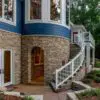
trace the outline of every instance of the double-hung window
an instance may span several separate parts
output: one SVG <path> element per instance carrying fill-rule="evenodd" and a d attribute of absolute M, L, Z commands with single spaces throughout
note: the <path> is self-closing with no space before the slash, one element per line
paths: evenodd
<path fill-rule="evenodd" d="M 15 25 L 16 23 L 16 0 L 0 0 L 0 21 L 2 21 L 6 23 Z"/>

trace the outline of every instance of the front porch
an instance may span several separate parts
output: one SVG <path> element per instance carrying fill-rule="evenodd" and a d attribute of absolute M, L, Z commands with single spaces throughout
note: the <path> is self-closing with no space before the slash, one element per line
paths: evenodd
<path fill-rule="evenodd" d="M 16 85 L 14 90 L 13 91 L 13 92 L 17 92 L 24 93 L 28 95 L 43 95 L 43 100 L 66 100 L 66 96 L 67 92 L 65 91 L 58 93 L 53 92 L 49 86 L 39 86 L 27 85 L 19 84 L 21 85 Z"/>

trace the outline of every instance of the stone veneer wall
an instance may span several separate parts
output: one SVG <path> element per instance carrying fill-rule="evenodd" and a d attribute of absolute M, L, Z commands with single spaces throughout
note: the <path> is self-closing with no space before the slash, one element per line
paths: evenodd
<path fill-rule="evenodd" d="M 48 80 L 49 82 L 52 78 L 53 71 L 54 73 L 56 69 L 61 67 L 62 66 L 62 62 L 64 59 L 66 64 L 67 63 L 69 58 L 70 50 L 70 44 L 69 40 L 61 37 L 57 37 L 41 36 L 24 36 L 23 34 L 22 39 L 22 82 L 25 83 L 31 82 L 31 52 L 34 47 L 39 47 L 44 50 L 44 74 L 45 84 Z"/>
<path fill-rule="evenodd" d="M 0 49 L 11 49 L 13 53 L 13 67 L 12 65 L 13 69 L 16 69 L 14 70 L 13 70 L 13 74 L 15 81 L 16 84 L 19 84 L 21 79 L 21 70 L 20 72 L 21 68 L 20 70 L 21 66 L 21 36 L 16 33 L 13 33 L 0 30 Z"/>

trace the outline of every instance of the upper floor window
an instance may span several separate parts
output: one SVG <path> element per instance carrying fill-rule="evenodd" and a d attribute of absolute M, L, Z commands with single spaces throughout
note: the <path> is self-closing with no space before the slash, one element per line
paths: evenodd
<path fill-rule="evenodd" d="M 64 24 L 65 26 L 66 22 L 66 0 L 25 0 L 25 23 L 31 23 L 42 22 L 46 22 L 53 23 Z"/>
<path fill-rule="evenodd" d="M 59 21 L 60 20 L 61 10 L 61 0 L 51 0 L 50 6 L 51 10 L 50 8 L 50 14 L 51 20 Z"/>
<path fill-rule="evenodd" d="M 4 18 L 8 20 L 13 21 L 13 16 L 14 18 L 13 13 L 14 7 L 13 9 L 14 4 L 14 0 L 4 0 Z"/>
<path fill-rule="evenodd" d="M 41 0 L 30 0 L 30 17 L 31 21 L 33 19 L 41 19 Z"/>
<path fill-rule="evenodd" d="M 12 24 L 16 22 L 16 17 L 15 19 L 16 15 L 16 0 L 0 0 L 0 16 L 1 20 L 0 21 L 3 21 L 7 23 Z"/>

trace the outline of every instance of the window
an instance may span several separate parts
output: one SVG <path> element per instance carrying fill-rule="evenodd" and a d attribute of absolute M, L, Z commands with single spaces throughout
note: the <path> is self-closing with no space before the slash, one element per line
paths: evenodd
<path fill-rule="evenodd" d="M 2 0 L 0 0 L 0 19 L 2 16 Z"/>
<path fill-rule="evenodd" d="M 30 5 L 30 20 L 35 19 L 41 19 L 41 0 L 31 0 Z"/>
<path fill-rule="evenodd" d="M 59 21 L 60 20 L 61 8 L 60 1 L 62 0 L 51 0 L 51 5 L 50 3 L 51 8 L 51 12 L 50 10 L 51 13 L 50 18 L 51 16 L 51 20 Z"/>
<path fill-rule="evenodd" d="M 15 0 L 4 0 L 4 18 L 8 20 L 13 21 L 13 7 L 14 3 L 13 5 L 14 1 Z"/>
<path fill-rule="evenodd" d="M 6 22 L 7 23 L 12 24 L 16 22 L 16 0 L 0 0 L 0 18 L 1 20 L 0 21 Z"/>

